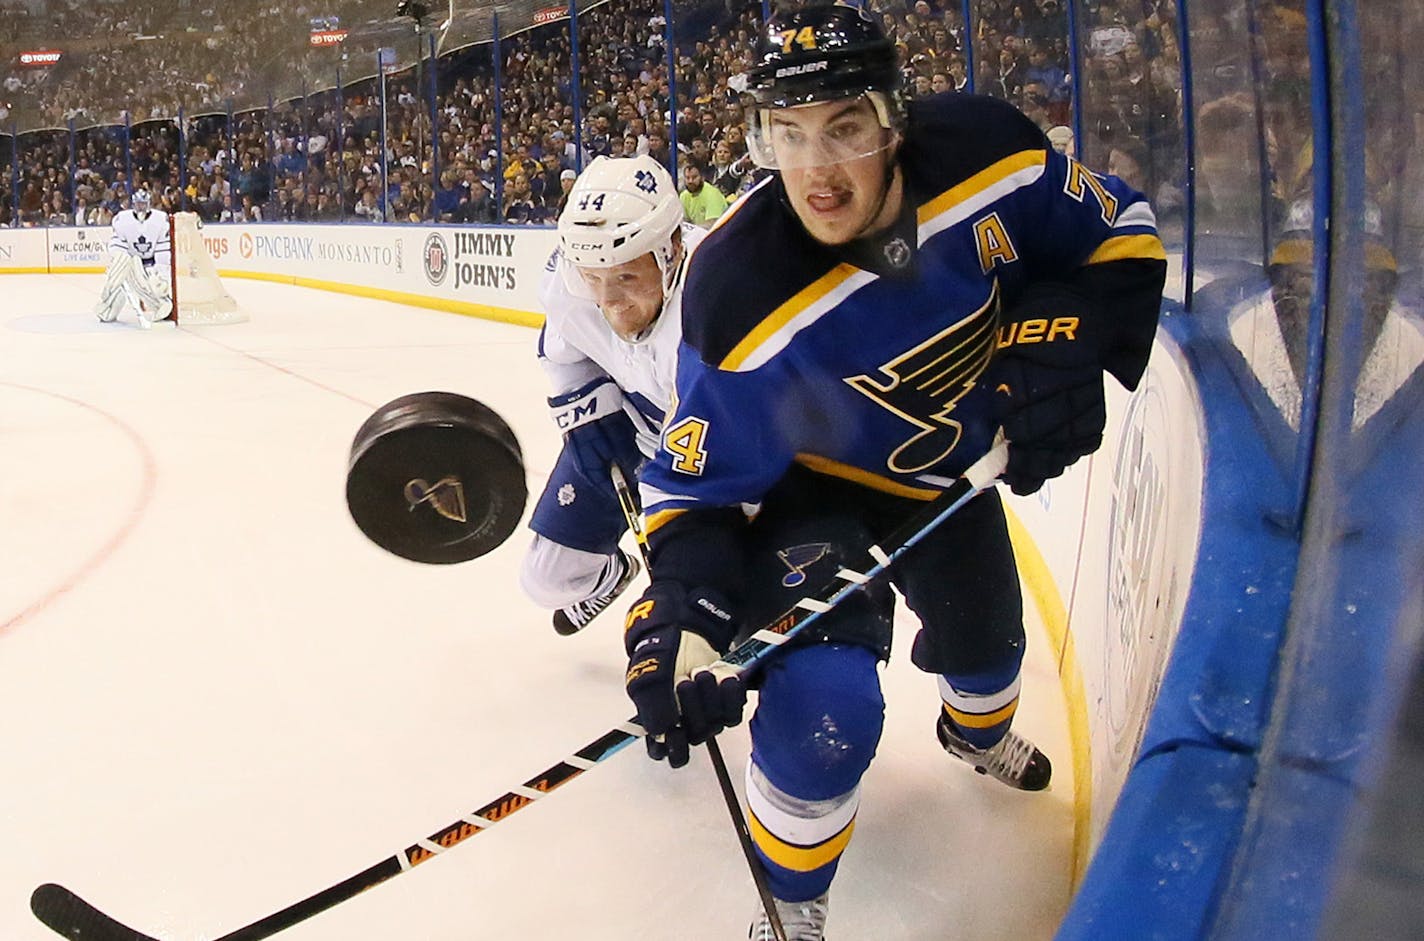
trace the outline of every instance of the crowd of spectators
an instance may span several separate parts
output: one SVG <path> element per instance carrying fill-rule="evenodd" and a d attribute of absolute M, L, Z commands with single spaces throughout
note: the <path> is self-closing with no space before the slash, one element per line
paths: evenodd
<path fill-rule="evenodd" d="M 71 35 L 96 35 L 83 63 L 53 68 L 32 109 L 65 129 L 24 132 L 0 137 L 0 224 L 42 225 L 103 224 L 124 204 L 133 185 L 147 187 L 164 208 L 196 210 L 207 221 L 554 222 L 578 167 L 599 155 L 649 154 L 677 169 L 689 218 L 707 225 L 758 178 L 745 142 L 747 112 L 737 89 L 761 19 L 761 2 L 693 0 L 678 6 L 675 104 L 669 82 L 662 3 L 651 0 L 608 0 L 579 13 L 581 108 L 575 114 L 569 25 L 566 18 L 505 36 L 499 45 L 503 95 L 497 115 L 490 45 L 470 47 L 387 77 L 384 128 L 378 80 L 372 78 L 296 98 L 254 101 L 253 82 L 268 81 L 276 34 L 304 33 L 318 7 L 244 1 L 222 6 L 207 0 L 143 0 L 99 5 L 68 0 L 0 0 L 3 4 L 65 8 L 59 25 Z M 977 0 L 968 37 L 959 0 L 867 0 L 899 47 L 909 97 L 969 89 L 1006 98 L 1026 112 L 1064 149 L 1082 148 L 1154 195 L 1172 194 L 1175 178 L 1156 169 L 1180 167 L 1180 69 L 1171 0 L 1088 3 L 1081 79 L 1093 107 L 1083 115 L 1084 142 L 1073 142 L 1067 18 L 1059 0 Z M 311 88 L 335 60 L 331 49 L 290 48 L 290 68 Z M 124 30 L 142 35 L 177 29 L 177 41 L 119 41 Z M 28 42 L 44 45 L 43 31 L 28 23 Z M 176 118 L 181 105 L 188 120 L 180 142 Z M 362 0 L 356 12 L 375 14 L 376 6 Z M 128 68 L 137 49 L 143 67 Z"/>

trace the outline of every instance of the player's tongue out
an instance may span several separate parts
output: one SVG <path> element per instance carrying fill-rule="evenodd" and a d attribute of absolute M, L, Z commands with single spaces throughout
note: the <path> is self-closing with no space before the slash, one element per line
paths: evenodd
<path fill-rule="evenodd" d="M 852 195 L 848 190 L 837 188 L 827 188 L 810 191 L 807 195 L 807 201 L 813 210 L 819 213 L 826 213 L 833 212 L 850 203 Z"/>

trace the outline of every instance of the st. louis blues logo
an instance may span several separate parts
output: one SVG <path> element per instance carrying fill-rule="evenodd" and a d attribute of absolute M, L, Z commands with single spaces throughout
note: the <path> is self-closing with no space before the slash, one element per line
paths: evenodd
<path fill-rule="evenodd" d="M 830 552 L 830 543 L 813 543 L 795 546 L 777 550 L 777 556 L 790 571 L 781 579 L 782 587 L 793 588 L 805 583 L 807 576 L 804 570 L 824 558 Z"/>
<path fill-rule="evenodd" d="M 650 172 L 646 170 L 639 170 L 635 175 L 635 185 L 641 190 L 650 194 L 656 193 L 658 185 L 655 176 Z"/>
<path fill-rule="evenodd" d="M 994 351 L 998 303 L 997 282 L 983 305 L 977 310 L 878 367 L 877 372 L 845 378 L 845 383 L 918 429 L 887 458 L 886 465 L 894 473 L 913 474 L 928 469 L 948 456 L 960 442 L 962 423 L 951 416 L 959 400 L 971 391 Z"/>

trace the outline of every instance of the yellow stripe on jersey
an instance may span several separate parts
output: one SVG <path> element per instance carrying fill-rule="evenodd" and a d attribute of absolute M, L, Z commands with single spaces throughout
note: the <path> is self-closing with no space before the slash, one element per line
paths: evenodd
<path fill-rule="evenodd" d="M 1147 234 L 1136 234 L 1109 238 L 1100 244 L 1084 264 L 1088 265 L 1126 259 L 1145 259 L 1166 260 L 1165 250 L 1158 236 Z"/>
<path fill-rule="evenodd" d="M 655 512 L 646 516 L 644 523 L 645 535 L 650 534 L 676 517 L 688 511 L 682 508 L 675 508 Z"/>
<path fill-rule="evenodd" d="M 922 226 L 940 215 L 950 211 L 966 201 L 1021 171 L 1029 169 L 1041 170 L 1046 164 L 1047 152 L 1042 150 L 1029 150 L 1016 153 L 1000 160 L 921 205 L 917 211 L 917 223 Z"/>
<path fill-rule="evenodd" d="M 817 455 L 802 453 L 796 455 L 795 461 L 813 472 L 846 480 L 882 492 L 915 500 L 930 501 L 940 495 L 941 491 L 929 488 L 914 487 L 860 468 Z"/>
<path fill-rule="evenodd" d="M 839 833 L 824 841 L 812 846 L 801 846 L 784 841 L 766 829 L 754 813 L 749 813 L 748 818 L 752 839 L 765 855 L 779 866 L 798 872 L 809 872 L 835 861 L 844 851 L 853 833 L 855 823 L 853 818 Z"/>
<path fill-rule="evenodd" d="M 1018 703 L 1018 696 L 1013 701 L 1001 708 L 989 713 L 979 714 L 964 712 L 946 703 L 943 704 L 945 711 L 956 724 L 961 727 L 975 729 L 989 728 L 1009 720 L 1015 714 Z"/>
<path fill-rule="evenodd" d="M 810 306 L 830 293 L 861 270 L 846 263 L 841 263 L 783 303 L 748 333 L 724 359 L 720 365 L 721 369 L 735 371 L 764 343 Z"/>

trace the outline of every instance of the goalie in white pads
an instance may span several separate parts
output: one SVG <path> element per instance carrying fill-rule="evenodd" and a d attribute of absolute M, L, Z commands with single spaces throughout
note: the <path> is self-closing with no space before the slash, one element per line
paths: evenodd
<path fill-rule="evenodd" d="M 170 228 L 168 212 L 153 209 L 150 194 L 142 189 L 134 191 L 130 209 L 122 210 L 113 219 L 106 278 L 95 314 L 101 322 L 114 322 L 126 308 L 132 310 L 141 326 L 146 327 L 170 316 L 172 308 Z"/>
<path fill-rule="evenodd" d="M 549 401 L 555 423 L 564 434 L 564 446 L 529 522 L 535 534 L 523 564 L 520 581 L 526 594 L 539 605 L 555 610 L 553 624 L 560 634 L 574 634 L 611 603 L 638 574 L 638 561 L 617 546 L 627 524 L 611 481 L 611 466 L 616 462 L 629 482 L 657 448 L 664 414 L 669 409 L 681 332 L 679 305 L 685 259 L 704 232 L 686 223 L 671 174 L 649 156 L 595 159 L 575 183 L 558 223 L 559 247 L 549 260 L 540 291 L 546 319 L 537 351 L 555 392 Z"/>

